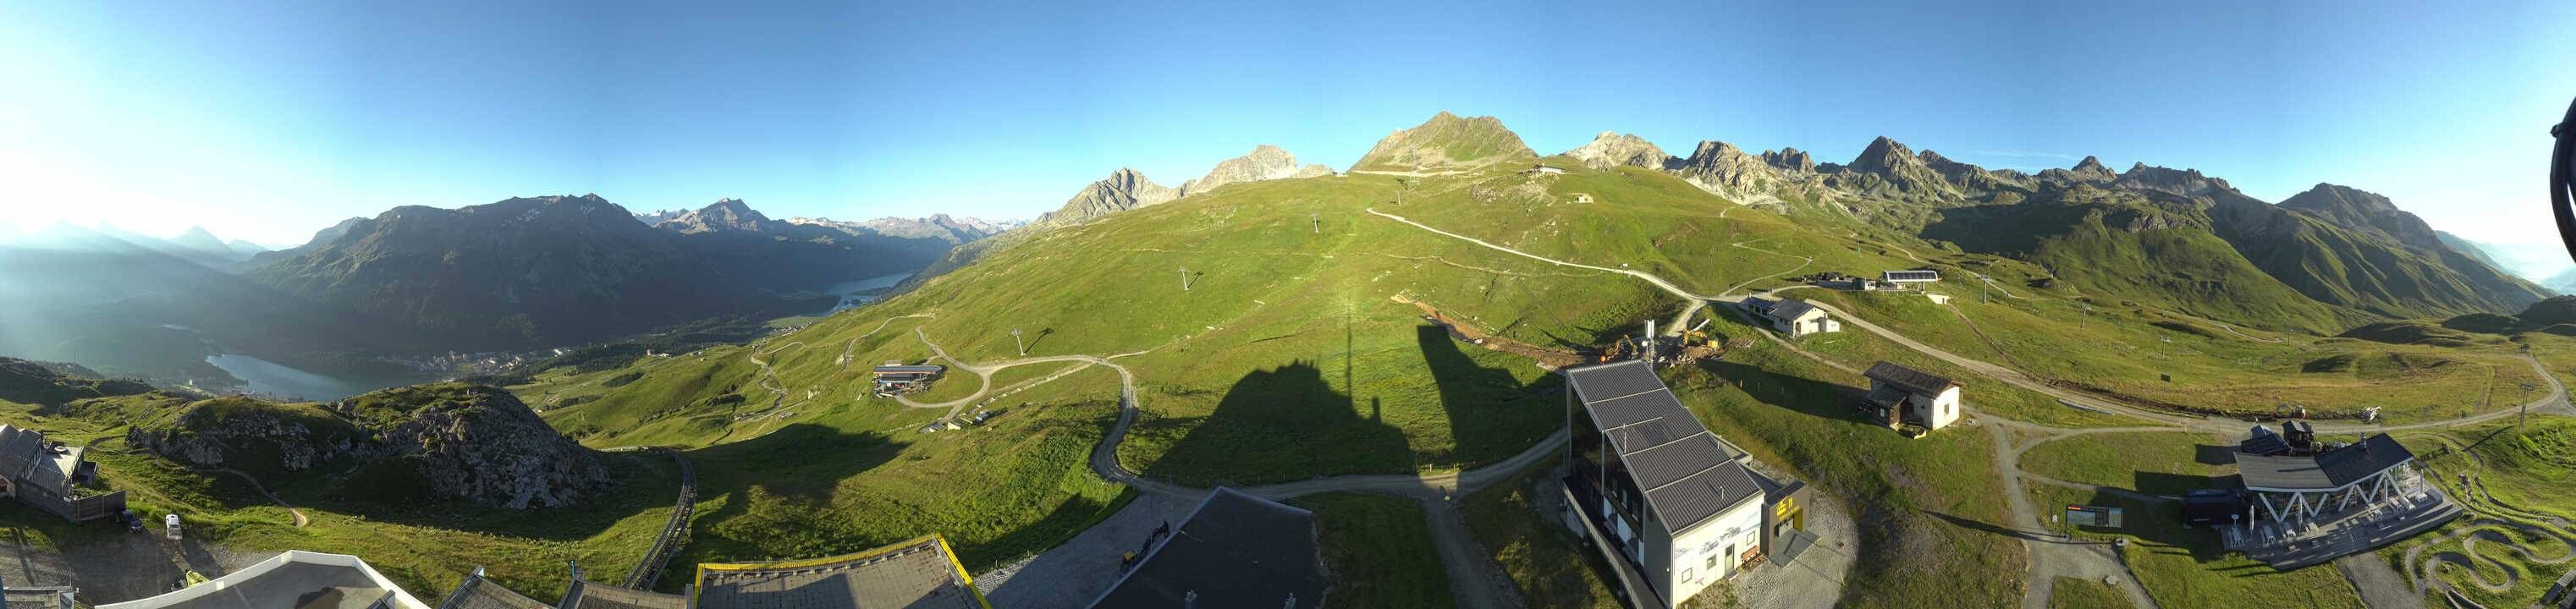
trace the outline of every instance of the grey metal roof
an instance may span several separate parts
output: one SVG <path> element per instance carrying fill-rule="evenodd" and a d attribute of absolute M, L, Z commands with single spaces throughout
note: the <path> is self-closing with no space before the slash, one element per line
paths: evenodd
<path fill-rule="evenodd" d="M 469 574 L 447 598 L 439 605 L 440 609 L 555 609 L 552 605 L 540 602 L 510 590 L 483 577 L 478 569 L 477 573 Z"/>
<path fill-rule="evenodd" d="M 1322 605 L 1331 585 L 1322 565 L 1312 512 L 1221 487 L 1212 491 L 1166 540 L 1154 548 L 1134 567 L 1089 606 L 1095 609 L 1214 607 L 1311 609 Z"/>
<path fill-rule="evenodd" d="M 1746 501 L 1760 499 L 1763 490 L 1726 445 L 1684 408 L 1647 363 L 1635 360 L 1567 369 L 1568 384 L 1624 463 L 1627 471 L 1668 533 L 1684 531 Z"/>
<path fill-rule="evenodd" d="M 1882 272 L 1882 280 L 1889 281 L 1938 281 L 1940 277 L 1937 270 L 1929 269 L 1908 269 L 1906 270 L 1891 270 Z"/>
<path fill-rule="evenodd" d="M 23 486 L 43 490 L 50 494 L 60 496 L 69 494 L 74 474 L 84 451 L 78 448 L 69 449 L 65 454 L 55 454 L 47 448 L 45 435 L 35 430 L 0 424 L 0 476 L 8 476 Z"/>
<path fill-rule="evenodd" d="M 2413 459 L 2413 453 L 2386 434 L 2376 434 L 2356 443 L 2310 456 L 2276 456 L 2239 453 L 2236 457 L 2244 487 L 2252 488 L 2303 490 L 2329 490 L 2346 486 Z"/>
<path fill-rule="evenodd" d="M 153 597 L 100 606 L 104 609 L 423 609 L 427 608 L 354 556 L 289 551 L 211 581 Z"/>
<path fill-rule="evenodd" d="M 1886 361 L 1879 361 L 1863 373 L 1865 377 L 1894 385 L 1909 392 L 1927 395 L 1939 394 L 1949 386 L 1958 385 L 1955 380 Z"/>
<path fill-rule="evenodd" d="M 700 564 L 697 606 L 709 609 L 832 607 L 836 608 L 985 609 L 985 603 L 969 583 L 942 540 L 934 535 L 857 554 L 813 560 L 731 564 Z"/>
<path fill-rule="evenodd" d="M 1769 315 L 1775 319 L 1786 320 L 1793 320 L 1809 312 L 1820 311 L 1820 309 L 1807 301 L 1794 299 L 1784 299 L 1771 309 Z"/>

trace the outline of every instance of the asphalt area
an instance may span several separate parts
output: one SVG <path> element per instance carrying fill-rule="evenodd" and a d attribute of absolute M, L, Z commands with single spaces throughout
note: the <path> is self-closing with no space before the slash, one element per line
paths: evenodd
<path fill-rule="evenodd" d="M 275 553 L 241 553 L 191 540 L 170 541 L 157 534 L 158 530 L 121 535 L 112 541 L 82 544 L 63 553 L 26 546 L 15 527 L 0 531 L 0 578 L 10 587 L 76 586 L 80 602 L 92 605 L 125 602 L 177 590 L 189 570 L 211 579 L 258 562 Z"/>

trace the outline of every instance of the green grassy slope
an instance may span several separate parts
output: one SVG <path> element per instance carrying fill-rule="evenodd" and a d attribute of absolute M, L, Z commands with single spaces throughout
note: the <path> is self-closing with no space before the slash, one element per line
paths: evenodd
<path fill-rule="evenodd" d="M 1512 256 L 1366 213 L 1369 208 L 1550 257 L 1649 270 L 1705 294 L 1789 286 L 1782 275 L 1920 267 L 1991 274 L 2024 300 L 1934 308 L 1917 296 L 1814 294 L 1955 352 L 2025 367 L 2066 382 L 2181 404 L 2264 410 L 2284 395 L 2316 400 L 2413 384 L 2444 392 L 2514 372 L 2485 354 L 2424 373 L 2371 363 L 2265 388 L 2248 378 L 2339 353 L 2436 353 L 2296 337 L 2261 343 L 2173 309 L 2172 297 L 2121 304 L 2090 279 L 1988 254 L 1947 251 L 1860 225 L 1738 207 L 1662 173 L 1626 167 L 1536 178 L 1498 167 L 1413 180 L 1401 205 L 1397 178 L 1363 174 L 1253 183 L 1000 242 L 971 263 L 888 300 L 745 345 L 717 347 L 590 373 L 548 372 L 517 388 L 556 425 L 595 446 L 650 443 L 697 447 L 709 470 L 742 472 L 703 508 L 692 558 L 770 558 L 822 553 L 932 530 L 946 531 L 978 569 L 1055 542 L 1117 505 L 1116 489 L 1086 486 L 1079 454 L 1115 408 L 1113 375 L 1097 368 L 991 401 L 1050 423 L 1043 436 L 912 431 L 942 414 L 863 394 L 868 365 L 930 360 L 929 339 L 967 363 L 999 363 L 1018 357 L 1009 330 L 1021 328 L 1031 355 L 1113 355 L 1137 375 L 1144 413 L 1118 457 L 1132 470 L 1178 482 L 1252 484 L 1335 474 L 1441 472 L 1492 462 L 1525 448 L 1561 423 L 1559 387 L 1526 359 L 1459 343 L 1425 322 L 1416 301 L 1498 336 L 1545 347 L 1596 346 L 1675 312 L 1679 302 L 1632 278 Z M 1849 599 L 1866 606 L 1906 606 L 1908 595 L 1988 571 L 2018 569 L 2019 547 L 1958 523 L 2001 521 L 1990 473 L 1948 465 L 1988 459 L 1981 434 L 1944 434 L 1911 443 L 1848 419 L 1831 391 L 1863 383 L 1756 339 L 1694 381 L 1709 424 L 1778 463 L 1803 463 L 1833 491 L 1893 517 L 1858 541 L 1866 553 L 1936 552 L 1947 561 L 1893 561 L 1854 575 L 1871 586 Z M 1977 387 L 1976 406 L 1995 415 L 2073 426 L 2131 424 L 1955 370 L 1874 336 L 1854 331 L 1802 340 L 1806 348 L 1855 368 L 1885 358 L 1958 375 Z M 956 370 L 921 400 L 964 398 L 983 384 L 974 374 Z M 852 453 L 823 467 L 786 448 L 750 448 L 788 441 Z M 919 489 L 959 484 L 1012 497 L 998 506 Z M 998 372 L 993 387 L 1045 377 L 1038 368 Z M 2004 581 L 1967 594 L 2001 602 L 2019 591 Z M 1864 449 L 1808 455 L 1820 436 Z M 1024 535 L 962 535 L 959 527 L 1028 528 Z M 1714 323 L 1724 334 L 1752 336 L 1732 320 Z M 2088 297 L 2105 309 L 2088 314 L 2072 299 Z"/>
<path fill-rule="evenodd" d="M 1927 237 L 1955 242 L 1967 250 L 2018 255 L 2055 271 L 2060 278 L 2085 286 L 2090 293 L 2156 303 L 2168 308 L 2260 327 L 2320 331 L 2336 329 L 2352 316 L 2310 299 L 2238 255 L 2228 242 L 2210 232 L 2211 220 L 2196 211 L 2163 208 L 2134 193 L 2081 187 L 2049 199 L 2036 199 L 2015 204 L 1944 210 L 1942 220 L 1924 228 Z"/>
<path fill-rule="evenodd" d="M 2400 436 L 2419 453 L 2419 464 L 2426 480 L 2461 500 L 2469 515 L 2445 527 L 2381 550 L 2378 555 L 2405 572 L 2404 553 L 2419 550 L 2426 556 L 2444 552 L 2469 552 L 2458 534 L 2484 535 L 2475 546 L 2473 563 L 2488 583 L 2519 579 L 2496 593 L 2481 588 L 2456 564 L 2435 574 L 2476 601 L 2490 607 L 2517 607 L 2533 604 L 2555 579 L 2576 566 L 2568 557 L 2576 556 L 2576 528 L 2564 523 L 2576 517 L 2576 500 L 2566 489 L 2576 488 L 2576 421 L 2540 415 L 2524 426 L 2503 424 L 2441 432 L 2418 432 Z M 2482 492 L 2470 492 L 2459 485 L 2462 475 L 2475 476 Z M 2442 602 L 2437 592 L 2426 596 L 2429 603 Z"/>
<path fill-rule="evenodd" d="M 343 462 L 292 475 L 243 463 L 266 488 L 310 518 L 308 527 L 294 527 L 292 515 L 237 475 L 189 470 L 125 444 L 127 424 L 164 425 L 184 411 L 207 417 L 248 408 L 281 413 L 322 426 L 333 421 L 312 404 L 272 404 L 230 397 L 201 403 L 205 408 L 189 410 L 190 401 L 156 393 L 81 401 L 57 409 L 0 401 L 0 421 L 49 430 L 53 439 L 92 447 L 89 456 L 99 466 L 100 488 L 127 491 L 129 507 L 142 514 L 181 514 L 191 540 L 252 553 L 294 549 L 359 555 L 404 586 L 428 599 L 451 589 L 477 564 L 507 586 L 548 599 L 565 587 L 568 560 L 598 571 L 620 573 L 636 564 L 666 520 L 679 483 L 669 461 L 641 455 L 606 455 L 612 483 L 606 492 L 578 506 L 549 510 L 521 511 L 453 503 L 399 507 L 346 494 L 333 483 L 361 463 Z M 109 522 L 73 525 L 14 502 L 0 502 L 0 521 L 20 528 L 32 546 L 54 548 L 93 543 L 129 533 Z"/>
<path fill-rule="evenodd" d="M 1438 551 L 1428 530 L 1422 508 L 1410 499 L 1374 495 L 1331 494 L 1301 499 L 1296 502 L 1315 511 L 1326 568 L 1333 574 L 1333 589 L 1326 600 L 1334 607 L 1377 608 L 1446 607 L 1455 603 Z"/>

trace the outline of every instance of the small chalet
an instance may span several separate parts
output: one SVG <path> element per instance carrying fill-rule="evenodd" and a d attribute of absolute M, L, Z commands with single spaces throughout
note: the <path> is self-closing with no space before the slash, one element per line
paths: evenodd
<path fill-rule="evenodd" d="M 1793 338 L 1822 333 L 1839 332 L 1842 325 L 1821 309 L 1806 301 L 1791 299 L 1785 299 L 1770 306 L 1766 315 L 1772 320 L 1774 330 Z"/>
<path fill-rule="evenodd" d="M 1862 399 L 1862 409 L 1891 428 L 1918 427 L 1927 432 L 1945 427 L 1958 419 L 1963 385 L 1950 379 L 1881 360 L 1863 373 L 1871 382 L 1871 389 Z"/>
<path fill-rule="evenodd" d="M 76 522 L 120 514 L 124 509 L 124 492 L 79 497 L 76 486 L 95 480 L 95 465 L 85 459 L 86 448 L 48 440 L 42 432 L 0 423 L 0 495 L 10 496 L 25 504 Z"/>
<path fill-rule="evenodd" d="M 1529 169 L 1525 170 L 1524 173 L 1536 175 L 1560 175 L 1566 172 L 1563 168 L 1555 167 L 1542 164 L 1538 165 L 1534 165 Z"/>

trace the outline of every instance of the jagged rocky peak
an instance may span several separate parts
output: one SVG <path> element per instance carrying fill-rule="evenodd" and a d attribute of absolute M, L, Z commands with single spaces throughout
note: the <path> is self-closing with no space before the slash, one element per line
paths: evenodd
<path fill-rule="evenodd" d="M 1927 149 L 1916 155 L 1919 160 L 1950 183 L 1972 193 L 2011 190 L 2027 191 L 2035 190 L 2035 185 L 2028 176 L 2016 171 L 2004 170 L 1988 170 L 1977 165 L 1953 160 Z"/>
<path fill-rule="evenodd" d="M 1591 141 L 1564 154 L 1582 161 L 1585 165 L 1598 169 L 1607 169 L 1619 166 L 1631 166 L 1655 169 L 1662 169 L 1674 163 L 1674 159 L 1652 143 L 1632 134 L 1621 134 L 1611 131 L 1603 131 Z"/>
<path fill-rule="evenodd" d="M 2401 210 L 2386 196 L 2345 186 L 2321 183 L 2311 189 L 2283 200 L 2278 206 L 2320 217 L 2347 228 L 2382 233 L 2409 247 L 2428 252 L 2438 252 L 2448 249 L 2426 222 L 2414 214 Z"/>
<path fill-rule="evenodd" d="M 1353 169 L 1397 171 L 1442 169 L 1535 158 L 1534 154 L 1517 135 L 1504 126 L 1500 120 L 1491 116 L 1462 117 L 1443 111 L 1417 127 L 1395 131 L 1380 141 L 1354 165 Z"/>
<path fill-rule="evenodd" d="M 771 220 L 737 198 L 724 198 L 703 208 L 683 214 L 676 218 L 662 222 L 656 227 L 690 234 L 723 230 L 746 231 L 761 231 Z"/>
<path fill-rule="evenodd" d="M 1674 163 L 1672 169 L 1686 177 L 1713 177 L 1726 176 L 1730 182 L 1734 176 L 1754 171 L 1768 171 L 1772 169 L 1764 159 L 1750 155 L 1730 143 L 1713 140 L 1704 140 L 1696 147 L 1691 155 Z"/>
<path fill-rule="evenodd" d="M 1933 168 L 1946 172 L 1959 168 L 1974 169 L 1982 170 L 1975 165 L 1954 161 L 1928 148 L 1916 154 L 1917 158 Z"/>
<path fill-rule="evenodd" d="M 2039 176 L 2040 180 L 2063 185 L 2086 184 L 2106 184 L 2116 180 L 2120 177 L 2093 156 L 2087 156 L 2070 169 L 2059 169 L 2053 168 L 2042 171 Z"/>
<path fill-rule="evenodd" d="M 1804 173 L 1811 173 L 1817 170 L 1816 164 L 1809 153 L 1792 147 L 1785 147 L 1777 151 L 1767 151 L 1761 154 L 1761 158 L 1766 164 L 1779 169 Z"/>
<path fill-rule="evenodd" d="M 2182 196 L 2196 196 L 2218 191 L 2233 191 L 2232 186 L 2223 179 L 2206 176 L 2196 169 L 2179 170 L 2165 167 L 2153 166 L 2139 162 L 2118 176 L 2117 185 L 2123 188 L 2164 192 Z"/>
<path fill-rule="evenodd" d="M 1111 173 L 1108 177 L 1090 184 L 1068 200 L 1059 210 L 1041 216 L 1031 224 L 1046 225 L 1078 223 L 1099 216 L 1168 202 L 1181 196 L 1179 190 L 1157 184 L 1138 171 L 1122 167 Z"/>
<path fill-rule="evenodd" d="M 1329 167 L 1319 164 L 1300 166 L 1294 155 L 1274 145 L 1261 144 L 1245 155 L 1220 162 L 1207 175 L 1184 183 L 1178 191 L 1178 197 L 1206 192 L 1227 184 L 1290 178 L 1313 177 L 1332 173 Z"/>
<path fill-rule="evenodd" d="M 2114 173 L 2096 157 L 2088 155 L 2073 167 L 2072 172 L 2082 176 L 2102 179 L 2106 180 L 2114 177 Z"/>
<path fill-rule="evenodd" d="M 1884 136 L 1875 139 L 1850 164 L 1842 166 L 1825 165 L 1829 183 L 1849 192 L 1871 196 L 1903 198 L 1945 198 L 1957 195 L 1956 188 L 1942 175 L 1930 167 L 1909 148 Z"/>
<path fill-rule="evenodd" d="M 1887 174 L 1896 172 L 1906 167 L 1919 164 L 1920 161 L 1908 147 L 1885 136 L 1876 137 L 1851 163 L 1844 167 L 1852 171 Z"/>
<path fill-rule="evenodd" d="M 2284 200 L 2280 206 L 2311 211 L 2347 213 L 2362 217 L 2404 213 L 2386 196 L 2350 187 L 2320 182 L 2309 190 Z"/>
<path fill-rule="evenodd" d="M 1729 143 L 1710 140 L 1701 142 L 1689 157 L 1672 162 L 1670 170 L 1686 181 L 1708 192 L 1728 197 L 1742 204 L 1775 203 L 1784 190 L 1801 190 L 1807 186 L 1802 183 L 1815 177 L 1804 169 L 1785 169 L 1777 165 L 1784 162 L 1797 166 L 1806 160 L 1804 153 L 1797 153 L 1793 159 L 1777 153 L 1768 153 L 1758 158 Z"/>

